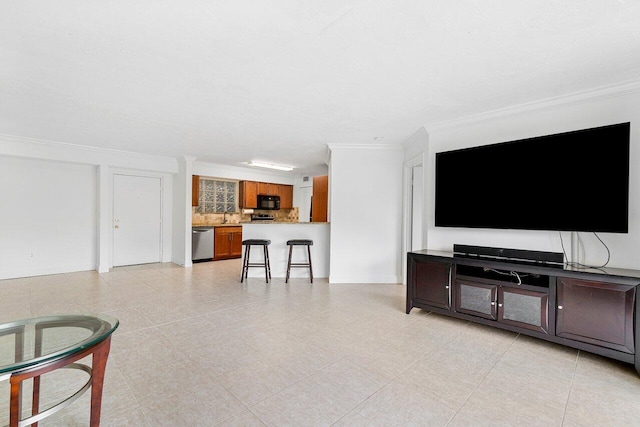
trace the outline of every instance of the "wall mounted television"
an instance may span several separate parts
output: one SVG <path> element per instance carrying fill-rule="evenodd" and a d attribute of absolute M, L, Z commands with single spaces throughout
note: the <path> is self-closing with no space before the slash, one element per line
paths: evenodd
<path fill-rule="evenodd" d="M 577 231 L 628 233 L 630 122 L 605 126 L 445 152 L 436 153 L 435 182 L 435 225 L 441 227 Z"/>

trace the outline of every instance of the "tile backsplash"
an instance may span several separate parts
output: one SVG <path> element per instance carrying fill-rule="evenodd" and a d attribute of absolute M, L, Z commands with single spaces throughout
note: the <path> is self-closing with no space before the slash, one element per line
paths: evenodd
<path fill-rule="evenodd" d="M 224 214 L 217 213 L 205 214 L 196 212 L 196 207 L 192 207 L 192 226 L 206 226 L 223 224 Z M 291 209 L 281 209 L 276 211 L 272 210 L 254 210 L 254 214 L 265 213 L 274 216 L 274 222 L 298 222 L 299 220 L 298 208 L 295 207 Z M 226 214 L 227 224 L 233 224 L 251 221 L 251 214 L 243 214 L 240 212 L 236 213 L 230 213 Z"/>

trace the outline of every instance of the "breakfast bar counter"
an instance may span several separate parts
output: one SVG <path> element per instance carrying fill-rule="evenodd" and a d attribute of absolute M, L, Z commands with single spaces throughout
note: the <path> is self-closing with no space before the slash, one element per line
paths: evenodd
<path fill-rule="evenodd" d="M 289 247 L 286 242 L 293 239 L 312 239 L 314 243 L 311 250 L 314 278 L 329 278 L 329 271 L 330 223 L 316 223 L 260 221 L 253 221 L 249 223 L 242 223 L 243 229 L 243 240 L 250 239 L 270 239 L 269 254 L 272 278 L 285 278 Z M 307 256 L 306 251 L 293 249 L 292 262 L 306 262 Z M 308 269 L 291 269 L 291 278 L 309 278 Z M 259 269 L 249 269 L 249 277 L 261 277 L 264 281 L 264 271 Z M 256 250 L 251 252 L 251 262 L 261 262 L 263 258 L 261 252 Z"/>

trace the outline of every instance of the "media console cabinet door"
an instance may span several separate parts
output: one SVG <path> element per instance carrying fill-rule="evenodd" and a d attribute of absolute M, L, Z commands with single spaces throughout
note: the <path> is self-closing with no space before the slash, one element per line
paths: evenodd
<path fill-rule="evenodd" d="M 633 319 L 635 296 L 635 286 L 558 277 L 557 282 L 557 300 L 556 335 L 562 337 L 592 344 L 628 353 L 634 353 Z"/>
<path fill-rule="evenodd" d="M 548 333 L 548 293 L 513 287 L 500 286 L 498 293 L 498 321 L 520 327 L 544 333 Z"/>
<path fill-rule="evenodd" d="M 456 312 L 468 314 L 488 319 L 497 320 L 497 293 L 498 285 L 478 283 L 460 280 L 456 280 L 456 301 L 455 308 Z"/>
<path fill-rule="evenodd" d="M 451 305 L 450 300 L 450 289 L 451 271 L 452 265 L 444 262 L 414 260 L 413 268 L 415 269 L 413 274 L 414 286 L 414 292 L 413 299 L 432 306 L 449 310 Z"/>

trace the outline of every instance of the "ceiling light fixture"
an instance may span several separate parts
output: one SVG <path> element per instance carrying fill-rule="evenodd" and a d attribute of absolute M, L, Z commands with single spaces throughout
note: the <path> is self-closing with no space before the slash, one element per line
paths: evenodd
<path fill-rule="evenodd" d="M 258 161 L 251 161 L 246 164 L 249 166 L 265 168 L 278 170 L 285 171 L 291 171 L 295 168 L 291 166 L 280 165 Z"/>

